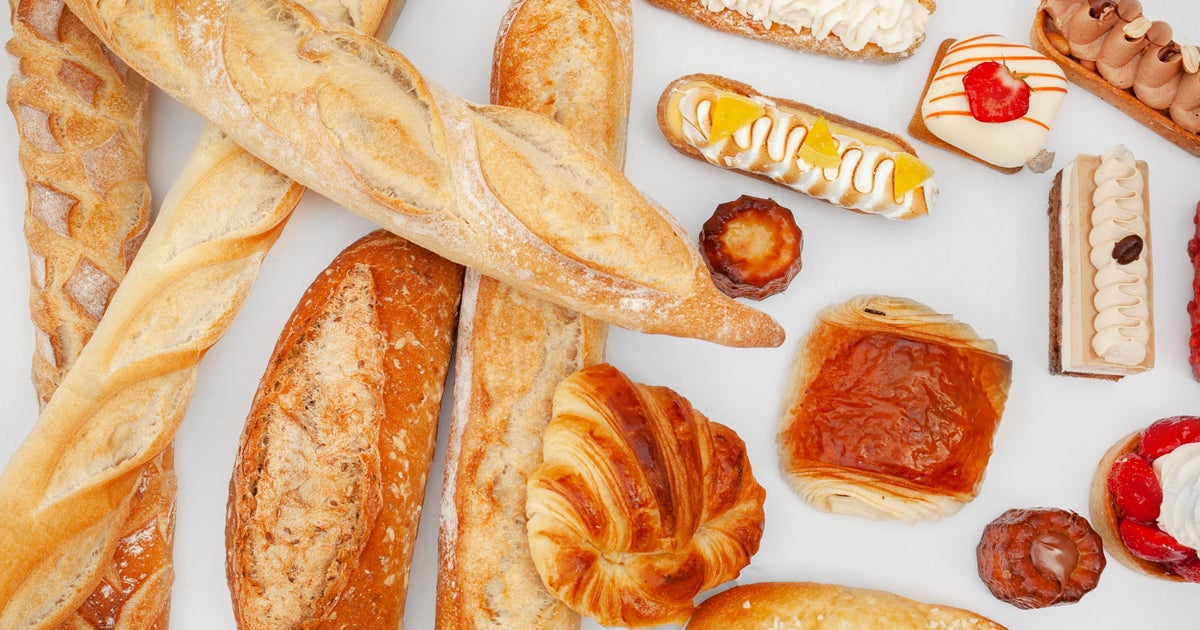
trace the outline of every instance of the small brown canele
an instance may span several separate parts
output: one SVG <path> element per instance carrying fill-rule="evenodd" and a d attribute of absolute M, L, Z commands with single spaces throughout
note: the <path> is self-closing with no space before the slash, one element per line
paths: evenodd
<path fill-rule="evenodd" d="M 738 199 L 718 205 L 714 213 L 705 223 L 701 232 L 699 245 L 701 253 L 713 277 L 714 284 L 726 295 L 760 300 L 784 291 L 802 268 L 803 231 L 796 225 L 791 211 L 772 200 L 743 195 Z"/>
<path fill-rule="evenodd" d="M 1102 540 L 1084 517 L 1073 512 L 1056 508 L 1033 508 L 1029 509 L 1010 509 L 986 526 L 977 548 L 978 573 L 995 597 L 1023 609 L 1036 608 L 1076 602 L 1095 587 L 1106 564 Z"/>

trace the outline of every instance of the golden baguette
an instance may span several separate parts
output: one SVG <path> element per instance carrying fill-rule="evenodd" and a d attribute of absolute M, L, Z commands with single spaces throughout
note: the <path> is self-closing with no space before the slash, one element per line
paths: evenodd
<path fill-rule="evenodd" d="M 25 233 L 30 251 L 31 277 L 30 308 L 36 335 L 36 351 L 33 358 L 33 381 L 42 407 L 99 323 L 112 291 L 119 285 L 148 227 L 150 196 L 146 173 L 147 107 L 148 83 L 109 55 L 101 43 L 57 0 L 13 0 L 13 37 L 5 48 L 15 59 L 6 99 L 17 123 L 20 163 L 27 182 Z"/>
<path fill-rule="evenodd" d="M 782 343 L 783 329 L 767 315 L 728 298 L 716 289 L 695 245 L 667 212 L 636 190 L 624 176 L 590 149 L 573 140 L 565 129 L 542 116 L 510 108 L 471 104 L 424 80 L 407 59 L 376 40 L 331 24 L 288 0 L 183 1 L 148 3 L 69 0 L 69 4 L 133 68 L 217 125 L 250 152 L 335 201 L 426 248 L 534 295 L 596 318 L 635 330 L 701 338 L 733 346 L 773 346 Z"/>
<path fill-rule="evenodd" d="M 604 361 L 606 327 L 600 322 L 540 299 L 469 270 L 460 319 L 452 425 L 448 439 L 440 524 L 436 624 L 441 629 L 494 628 L 579 628 L 580 617 L 546 590 L 530 556 L 525 520 L 526 477 L 541 460 L 541 435 L 550 419 L 553 393 L 558 382 L 580 368 Z M 515 0 L 502 20 L 495 47 L 491 94 L 495 104 L 524 108 L 562 122 L 584 143 L 598 148 L 618 167 L 623 164 L 632 70 L 632 24 L 629 0 Z"/>
<path fill-rule="evenodd" d="M 238 628 L 401 628 L 410 567 L 427 477 L 433 459 L 441 397 L 449 365 L 464 269 L 380 229 L 349 246 L 312 282 L 283 329 L 261 381 L 241 437 L 230 489 L 226 534 L 227 572 Z"/>
<path fill-rule="evenodd" d="M 277 237 L 304 190 L 210 127 L 201 136 L 198 145 L 163 203 L 156 221 L 93 337 L 0 477 L 0 504 L 11 507 L 0 522 L 0 628 L 49 628 L 67 619 L 100 583 L 126 532 L 123 523 L 132 523 L 145 471 L 159 465 L 190 400 L 200 358 L 226 330 L 245 299 L 265 254 Z M 382 0 L 352 5 L 356 23 L 386 29 L 399 7 Z M 319 0 L 324 10 L 348 11 L 334 0 Z"/>
<path fill-rule="evenodd" d="M 31 375 L 41 408 L 45 405 L 93 333 L 113 291 L 123 278 L 148 228 L 150 197 L 146 169 L 148 83 L 119 62 L 58 0 L 16 0 L 12 3 L 13 35 L 6 48 L 16 59 L 6 98 L 17 122 L 20 161 L 28 186 L 25 229 L 32 268 L 30 302 L 36 342 Z M 176 481 L 170 447 L 144 468 L 113 554 L 94 589 L 61 627 L 91 629 L 118 623 L 124 628 L 166 628 L 169 614 Z"/>

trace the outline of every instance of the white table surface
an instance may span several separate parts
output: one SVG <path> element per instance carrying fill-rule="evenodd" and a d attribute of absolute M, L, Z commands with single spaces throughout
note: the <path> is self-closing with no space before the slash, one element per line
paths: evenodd
<path fill-rule="evenodd" d="M 638 381 L 673 387 L 709 417 L 733 427 L 746 440 L 756 475 L 767 490 L 767 520 L 761 549 L 736 582 L 812 580 L 889 590 L 912 598 L 968 608 L 1016 629 L 1102 628 L 1195 629 L 1200 612 L 1200 587 L 1147 579 L 1110 560 L 1097 589 L 1077 604 L 1024 612 L 993 598 L 977 576 L 974 549 L 984 525 L 1010 507 L 1054 506 L 1086 513 L 1088 484 L 1098 457 L 1116 438 L 1163 416 L 1200 412 L 1200 388 L 1186 364 L 1191 270 L 1185 251 L 1200 190 L 1200 158 L 1193 158 L 1081 89 L 1072 87 L 1048 141 L 1059 167 L 1078 153 L 1096 153 L 1122 142 L 1150 166 L 1157 364 L 1152 371 L 1116 383 L 1051 376 L 1047 370 L 1047 300 L 1046 197 L 1054 173 L 1004 175 L 916 141 L 919 155 L 936 169 L 941 195 L 931 216 L 906 223 L 856 215 L 788 190 L 683 157 L 665 143 L 655 123 L 655 105 L 663 86 L 682 74 L 708 71 L 744 81 L 766 94 L 799 100 L 903 135 L 939 41 L 994 31 L 1026 43 L 1036 3 L 944 0 L 928 26 L 928 40 L 912 58 L 886 67 L 821 58 L 713 31 L 635 0 L 635 71 L 626 174 L 638 187 L 670 209 L 693 237 L 717 204 L 744 194 L 771 197 L 793 210 L 805 236 L 804 268 L 788 291 L 758 304 L 785 326 L 788 337 L 780 349 L 731 349 L 693 340 L 611 331 L 608 360 Z M 818 512 L 789 491 L 779 473 L 774 442 L 785 376 L 796 345 L 820 308 L 864 292 L 910 297 L 970 324 L 1013 359 L 1013 383 L 979 498 L 950 518 L 911 526 Z M 236 442 L 270 349 L 302 291 L 335 254 L 373 226 L 310 192 L 265 262 L 260 277 L 237 322 L 204 359 L 194 400 L 175 445 L 179 483 L 172 626 L 179 630 L 233 627 L 223 564 L 225 502 Z M 24 186 L 17 163 L 15 124 L 0 115 L 0 195 L 7 209 L 0 218 L 0 393 L 8 412 L 0 425 L 0 462 L 7 461 L 38 413 L 28 373 L 34 338 L 27 310 L 28 262 L 22 235 Z M 503 0 L 409 0 L 390 41 L 433 81 L 475 102 L 487 100 L 494 34 L 508 3 Z M 151 177 L 155 201 L 161 199 L 192 147 L 203 122 L 162 93 L 154 92 L 151 114 Z M 446 418 L 429 484 L 408 597 L 408 628 L 432 628 L 437 518 Z M 1200 43 L 1200 3 L 1143 0 L 1149 17 L 1169 20 L 1184 43 Z M 5 22 L 0 37 L 7 42 L 12 28 Z"/>

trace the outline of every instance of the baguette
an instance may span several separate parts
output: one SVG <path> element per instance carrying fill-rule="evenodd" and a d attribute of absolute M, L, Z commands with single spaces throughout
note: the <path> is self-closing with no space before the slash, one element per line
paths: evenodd
<path fill-rule="evenodd" d="M 425 81 L 405 58 L 374 39 L 332 25 L 288 0 L 236 0 L 214 3 L 197 0 L 153 4 L 69 0 L 69 4 L 130 66 L 216 124 L 249 151 L 306 185 L 419 245 L 548 301 L 633 330 L 696 337 L 734 346 L 773 346 L 782 343 L 783 329 L 767 315 L 726 297 L 715 288 L 696 248 L 669 214 L 642 195 L 615 169 L 547 118 L 512 108 L 472 105 Z"/>
<path fill-rule="evenodd" d="M 604 361 L 606 328 L 601 322 L 536 298 L 469 269 L 460 317 L 452 425 L 448 440 L 441 510 L 436 618 L 437 628 L 579 628 L 581 617 L 546 591 L 530 555 L 525 525 L 525 480 L 541 459 L 542 434 L 550 419 L 553 391 L 558 382 L 578 369 Z M 623 163 L 632 66 L 632 27 L 629 0 L 515 0 L 502 20 L 495 48 L 492 78 L 492 101 L 497 104 L 518 107 L 559 120 L 586 145 L 595 146 L 618 167 Z"/>
<path fill-rule="evenodd" d="M 1034 17 L 1031 34 L 1032 46 L 1056 62 L 1072 82 L 1091 92 L 1190 154 L 1200 157 L 1200 49 L 1193 45 L 1182 45 L 1172 39 L 1172 28 L 1164 22 L 1150 22 L 1142 13 L 1141 3 L 1136 0 L 1120 0 L 1101 7 L 1093 15 L 1089 3 L 1076 0 L 1042 0 Z"/>
<path fill-rule="evenodd" d="M 658 103 L 658 125 L 670 144 L 686 156 L 772 182 L 853 211 L 896 219 L 911 219 L 928 214 L 937 195 L 931 169 L 916 159 L 913 147 L 901 137 L 798 102 L 762 95 L 746 84 L 715 75 L 697 74 L 680 77 L 666 87 Z M 819 154 L 807 141 L 818 142 L 822 119 L 837 148 L 829 155 Z M 771 154 L 776 143 L 788 148 L 778 156 Z M 718 117 L 727 102 L 733 115 Z M 823 165 L 813 161 L 824 158 L 834 162 Z"/>
<path fill-rule="evenodd" d="M 710 630 L 791 627 L 813 630 L 848 628 L 859 630 L 923 630 L 929 628 L 972 628 L 978 630 L 1003 630 L 1003 626 L 970 611 L 947 606 L 926 604 L 883 591 L 851 587 L 803 582 L 772 582 L 740 585 L 713 596 L 699 606 L 687 625 L 688 630 Z"/>
<path fill-rule="evenodd" d="M 813 0 L 793 0 L 785 2 L 753 3 L 742 0 L 722 0 L 716 3 L 706 0 L 649 0 L 651 4 L 682 15 L 710 28 L 799 50 L 850 60 L 889 63 L 908 57 L 925 40 L 925 28 L 930 15 L 936 8 L 934 0 L 874 0 L 864 12 L 862 3 L 855 4 L 853 12 L 847 10 L 848 2 L 817 2 Z M 871 23 L 872 27 L 864 29 L 865 23 Z"/>
<path fill-rule="evenodd" d="M 115 287 L 120 283 L 148 228 L 150 195 L 146 171 L 148 83 L 119 62 L 61 3 L 50 0 L 17 0 L 12 5 L 13 36 L 6 48 L 16 59 L 6 98 L 18 124 L 20 162 L 27 181 L 25 232 L 32 267 L 30 301 L 37 350 L 33 356 L 32 381 L 42 409 L 91 337 Z M 99 582 L 63 625 L 90 628 L 110 619 L 126 628 L 167 628 L 170 586 L 173 580 L 172 552 L 176 485 L 172 449 L 167 448 L 144 468 L 111 560 L 103 567 Z"/>
<path fill-rule="evenodd" d="M 1148 168 L 1145 162 L 1137 161 L 1125 147 L 1117 146 L 1100 155 L 1079 155 L 1056 176 L 1049 200 L 1050 297 L 1049 370 L 1054 374 L 1114 380 L 1151 369 L 1154 364 L 1153 303 Z"/>
<path fill-rule="evenodd" d="M 462 268 L 380 229 L 360 239 L 339 255 L 308 289 L 282 331 L 252 405 L 240 442 L 230 489 L 226 537 L 228 578 L 239 628 L 401 628 L 408 576 L 427 476 L 433 458 L 441 396 L 449 364 L 462 281 Z"/>
<path fill-rule="evenodd" d="M 163 496 L 145 484 L 146 474 L 170 463 L 162 459 L 188 405 L 201 357 L 226 330 L 245 299 L 263 259 L 299 200 L 303 188 L 249 155 L 213 127 L 206 129 L 176 182 L 163 201 L 156 221 L 91 339 L 50 400 L 33 429 L 0 475 L 0 503 L 8 510 L 0 523 L 0 628 L 52 628 L 65 621 L 101 583 L 108 564 L 114 562 L 127 523 L 140 522 L 135 515 L 138 497 Z M 397 7 L 382 0 L 347 5 L 363 27 L 388 28 Z M 134 600 L 152 606 L 154 589 L 142 588 Z"/>
<path fill-rule="evenodd" d="M 149 224 L 150 193 L 146 176 L 147 106 L 148 83 L 109 55 L 101 43 L 59 2 L 51 0 L 16 0 L 13 4 L 13 36 L 6 48 L 17 60 L 8 87 L 8 103 L 17 122 L 20 164 L 27 180 L 28 196 L 24 230 L 30 251 L 31 275 L 30 307 L 37 343 L 31 375 L 42 408 L 91 336 L 116 286 L 121 282 Z"/>

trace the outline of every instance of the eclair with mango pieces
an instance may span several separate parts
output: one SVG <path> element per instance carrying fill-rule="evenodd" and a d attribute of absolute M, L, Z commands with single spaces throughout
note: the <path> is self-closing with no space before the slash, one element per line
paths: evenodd
<path fill-rule="evenodd" d="M 893 134 L 795 101 L 766 96 L 743 83 L 711 74 L 692 74 L 673 81 L 664 91 L 658 103 L 658 120 L 661 131 L 673 147 L 685 155 L 724 168 L 757 177 L 859 213 L 878 215 L 893 219 L 911 219 L 928 214 L 938 194 L 931 168 L 919 159 L 910 143 Z"/>

